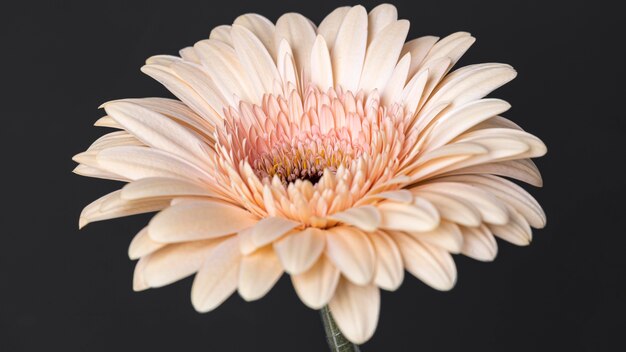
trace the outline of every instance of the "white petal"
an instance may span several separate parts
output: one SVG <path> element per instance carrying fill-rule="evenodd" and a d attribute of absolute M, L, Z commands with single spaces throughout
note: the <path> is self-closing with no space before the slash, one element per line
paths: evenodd
<path fill-rule="evenodd" d="M 334 87 L 333 78 L 333 74 L 330 56 L 327 45 L 322 35 L 318 35 L 311 50 L 311 82 L 317 85 L 317 87 L 323 91 L 325 91 L 329 88 Z"/>
<path fill-rule="evenodd" d="M 398 233 L 394 233 L 393 239 L 397 242 L 399 248 L 402 254 L 406 270 L 416 277 L 435 289 L 445 291 L 449 290 L 455 285 L 457 274 L 455 265 L 453 259 L 447 251 L 425 243 L 420 242 L 406 234 Z"/>
<path fill-rule="evenodd" d="M 302 72 L 304 81 L 308 83 L 311 77 L 310 70 L 311 72 L 311 49 L 316 38 L 315 29 L 307 18 L 297 13 L 288 13 L 281 16 L 276 23 L 275 43 L 279 44 L 283 38 L 287 41 L 291 49 L 296 64 L 297 72 Z"/>
<path fill-rule="evenodd" d="M 330 215 L 328 218 L 350 225 L 352 225 L 365 231 L 370 232 L 375 230 L 380 226 L 381 220 L 381 214 L 375 206 L 363 206 L 361 207 L 350 208 L 344 211 Z"/>
<path fill-rule="evenodd" d="M 384 105 L 390 106 L 394 103 L 399 103 L 401 99 L 403 89 L 407 80 L 411 58 L 410 53 L 406 53 L 400 60 L 395 67 L 386 85 L 382 92 L 381 101 Z"/>
<path fill-rule="evenodd" d="M 347 280 L 341 280 L 336 292 L 329 304 L 329 308 L 332 315 L 339 328 L 348 340 L 356 344 L 362 344 L 371 338 L 375 331 L 378 323 L 380 304 L 380 291 L 375 285 L 359 286 L 354 284 Z"/>
<path fill-rule="evenodd" d="M 371 43 L 368 47 L 359 84 L 359 88 L 367 92 L 376 89 L 380 92 L 385 86 L 391 76 L 397 62 L 409 29 L 409 22 L 405 20 L 401 20 L 389 25 L 382 30 Z"/>
<path fill-rule="evenodd" d="M 321 256 L 317 263 L 307 271 L 301 274 L 291 276 L 293 285 L 299 297 L 305 305 L 313 309 L 319 309 L 326 305 L 335 292 L 340 276 L 340 272 L 325 256 Z"/>
<path fill-rule="evenodd" d="M 262 298 L 274 285 L 283 273 L 283 269 L 272 247 L 267 246 L 249 255 L 243 257 L 240 266 L 238 292 L 246 301 L 256 300 Z"/>
<path fill-rule="evenodd" d="M 467 256 L 480 261 L 493 261 L 498 253 L 498 247 L 495 239 L 490 230 L 485 226 L 483 225 L 479 227 L 461 227 L 463 235 L 463 246 L 462 253 Z"/>
<path fill-rule="evenodd" d="M 219 240 L 195 241 L 193 242 L 169 245 L 141 259 L 143 263 L 143 279 L 148 286 L 154 288 L 161 287 L 175 282 L 193 274 L 198 271 L 205 260 L 216 248 L 223 241 Z"/>
<path fill-rule="evenodd" d="M 370 283 L 373 277 L 375 266 L 375 254 L 374 249 L 366 234 L 355 228 L 344 226 L 330 228 L 327 233 L 326 240 L 326 255 L 345 276 L 351 281 L 357 284 L 361 285 Z"/>
<path fill-rule="evenodd" d="M 459 228 L 456 224 L 446 221 L 442 221 L 434 230 L 425 232 L 406 232 L 410 235 L 420 241 L 426 243 L 439 247 L 453 253 L 460 253 L 463 246 L 463 237 Z"/>
<path fill-rule="evenodd" d="M 422 63 L 424 59 L 431 49 L 439 39 L 439 37 L 431 36 L 423 36 L 406 42 L 402 50 L 401 55 L 403 56 L 409 53 L 411 59 L 408 77 L 412 77 L 422 68 Z"/>
<path fill-rule="evenodd" d="M 511 215 L 509 223 L 502 225 L 488 225 L 491 232 L 498 237 L 506 241 L 519 246 L 524 246 L 529 245 L 532 239 L 532 234 L 530 226 L 526 219 L 518 211 L 511 207 L 510 206 L 509 211 Z"/>
<path fill-rule="evenodd" d="M 347 90 L 354 92 L 357 90 L 365 56 L 367 41 L 367 29 L 368 21 L 367 12 L 362 6 L 358 5 L 351 8 L 346 15 L 340 27 L 333 47 L 331 51 L 333 74 L 336 84 Z"/>
<path fill-rule="evenodd" d="M 171 206 L 158 214 L 149 222 L 149 234 L 155 241 L 168 243 L 190 241 L 219 237 L 232 234 L 254 225 L 258 221 L 251 213 L 238 207 L 223 202 L 194 200 Z"/>
<path fill-rule="evenodd" d="M 479 226 L 482 221 L 480 213 L 476 208 L 462 199 L 455 197 L 433 192 L 429 192 L 425 190 L 417 190 L 415 195 L 426 199 L 436 207 L 442 218 L 447 219 L 458 224 L 468 226 Z"/>
<path fill-rule="evenodd" d="M 121 198 L 121 191 L 117 190 L 102 197 L 92 202 L 84 208 L 80 215 L 79 222 L 79 228 L 82 228 L 91 222 L 104 220 L 133 215 L 157 211 L 169 206 L 169 201 L 161 199 L 152 199 L 133 201 L 128 201 Z"/>
<path fill-rule="evenodd" d="M 272 57 L 274 57 L 274 34 L 276 29 L 273 23 L 266 18 L 258 14 L 250 13 L 237 17 L 233 23 L 245 27 L 257 37 L 263 44 Z"/>
<path fill-rule="evenodd" d="M 233 236 L 216 247 L 208 257 L 204 261 L 194 280 L 192 287 L 191 296 L 192 303 L 195 309 L 200 312 L 207 312 L 213 310 L 231 295 L 237 289 L 240 258 L 240 254 L 236 236 Z"/>
<path fill-rule="evenodd" d="M 380 231 L 370 235 L 370 239 L 374 247 L 376 254 L 376 268 L 374 281 L 376 285 L 385 290 L 393 291 L 397 289 L 403 281 L 404 275 L 404 268 L 401 254 L 396 244 L 388 235 L 381 231 Z"/>
<path fill-rule="evenodd" d="M 179 196 L 203 196 L 208 197 L 216 195 L 207 188 L 193 183 L 177 179 L 163 178 L 145 178 L 136 181 L 132 181 L 122 188 L 121 198 L 128 200 L 136 200 L 146 198 L 171 198 Z"/>
<path fill-rule="evenodd" d="M 426 143 L 427 150 L 431 150 L 444 145 L 451 141 L 462 133 L 479 123 L 506 111 L 510 108 L 510 104 L 502 100 L 496 99 L 484 99 L 482 100 L 474 101 L 457 107 L 443 114 L 437 121 Z"/>
<path fill-rule="evenodd" d="M 138 259 L 145 256 L 150 254 L 166 246 L 166 244 L 153 241 L 148 235 L 147 226 L 146 226 L 134 237 L 130 244 L 128 251 L 129 258 L 133 260 Z"/>
<path fill-rule="evenodd" d="M 285 270 L 292 275 L 300 274 L 304 272 L 317 262 L 326 245 L 326 237 L 324 231 L 316 228 L 307 228 L 305 230 L 291 234 L 280 240 L 274 243 L 274 248 Z"/>
<path fill-rule="evenodd" d="M 280 217 L 269 217 L 261 220 L 255 225 L 252 231 L 252 242 L 258 247 L 268 244 L 279 238 L 290 231 L 301 225 L 300 223 Z"/>
<path fill-rule="evenodd" d="M 350 11 L 351 7 L 347 6 L 337 8 L 324 18 L 324 19 L 320 24 L 318 28 L 317 33 L 323 36 L 330 49 L 334 48 L 334 44 L 340 27 L 346 15 Z"/>
<path fill-rule="evenodd" d="M 98 165 L 103 169 L 133 180 L 144 178 L 157 177 L 162 177 L 186 180 L 198 183 L 211 183 L 212 177 L 196 166 L 172 154 L 152 148 L 133 146 L 125 146 L 123 147 L 115 147 L 106 149 L 99 152 L 96 157 Z"/>
<path fill-rule="evenodd" d="M 398 13 L 397 15 L 397 10 L 394 5 L 388 4 L 380 4 L 370 11 L 368 15 L 368 46 L 376 36 L 385 28 L 389 25 L 397 21 Z"/>
<path fill-rule="evenodd" d="M 256 36 L 243 26 L 237 25 L 233 25 L 231 31 L 231 35 L 234 47 L 241 63 L 247 74 L 251 83 L 257 87 L 257 92 L 270 93 L 274 93 L 274 82 L 280 82 L 280 78 L 276 66 L 267 50 Z"/>
<path fill-rule="evenodd" d="M 383 202 L 377 205 L 382 216 L 382 222 L 380 227 L 384 229 L 407 231 L 428 231 L 433 229 L 439 224 L 439 219 L 437 215 L 420 207 L 410 204 L 390 202 Z"/>

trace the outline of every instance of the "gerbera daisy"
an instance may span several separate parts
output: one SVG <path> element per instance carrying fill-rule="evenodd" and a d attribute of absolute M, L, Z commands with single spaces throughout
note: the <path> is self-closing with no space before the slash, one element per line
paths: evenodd
<path fill-rule="evenodd" d="M 541 176 L 531 159 L 547 152 L 543 142 L 500 115 L 511 107 L 506 101 L 484 97 L 517 75 L 509 65 L 494 63 L 472 65 L 449 71 L 475 40 L 469 33 L 459 32 L 441 39 L 430 35 L 405 42 L 410 22 L 397 19 L 397 10 L 386 3 L 368 12 L 361 6 L 337 8 L 317 26 L 299 13 L 284 14 L 275 24 L 258 14 L 240 15 L 232 24 L 213 28 L 210 37 L 180 51 L 180 56 L 159 55 L 149 58 L 141 70 L 158 81 L 181 100 L 151 98 L 118 100 L 103 104 L 106 114 L 95 125 L 117 129 L 94 142 L 86 151 L 73 157 L 80 164 L 74 171 L 80 175 L 128 182 L 124 187 L 89 204 L 80 215 L 80 228 L 91 222 L 142 213 L 159 211 L 130 243 L 129 258 L 138 260 L 134 276 L 134 290 L 160 287 L 195 274 L 191 295 L 192 304 L 199 312 L 211 311 L 236 291 L 247 301 L 262 298 L 285 272 L 290 276 L 296 292 L 304 304 L 316 310 L 328 306 L 338 327 L 351 342 L 363 343 L 374 334 L 379 314 L 379 289 L 394 291 L 402 283 L 405 270 L 439 291 L 453 288 L 457 275 L 452 255 L 460 253 L 482 261 L 493 260 L 497 252 L 496 237 L 520 246 L 531 242 L 531 229 L 545 226 L 545 216 L 540 206 L 526 191 L 508 179 L 517 179 L 541 187 Z"/>

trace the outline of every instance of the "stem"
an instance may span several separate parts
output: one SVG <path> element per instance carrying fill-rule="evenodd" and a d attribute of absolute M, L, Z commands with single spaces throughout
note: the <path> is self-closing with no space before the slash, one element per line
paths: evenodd
<path fill-rule="evenodd" d="M 324 306 L 320 311 L 327 339 L 331 352 L 360 352 L 358 346 L 350 342 L 341 332 L 337 326 L 331 314 L 330 310 L 328 306 Z"/>

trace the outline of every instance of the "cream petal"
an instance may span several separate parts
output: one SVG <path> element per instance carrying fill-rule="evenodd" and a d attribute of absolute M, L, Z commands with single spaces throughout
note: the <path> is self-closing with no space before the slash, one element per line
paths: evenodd
<path fill-rule="evenodd" d="M 280 217 L 269 217 L 261 220 L 255 225 L 252 231 L 252 242 L 258 247 L 271 243 L 285 234 L 290 231 L 301 225 L 300 223 Z"/>
<path fill-rule="evenodd" d="M 401 57 L 407 54 L 411 54 L 411 58 L 408 76 L 409 78 L 412 77 L 421 69 L 423 60 L 427 55 L 431 49 L 439 39 L 439 37 L 433 36 L 424 36 L 409 41 L 405 43 L 401 52 Z"/>
<path fill-rule="evenodd" d="M 172 198 L 182 196 L 193 196 L 208 197 L 215 196 L 215 193 L 210 191 L 207 187 L 203 187 L 193 183 L 177 179 L 165 178 L 145 178 L 136 181 L 132 181 L 122 188 L 121 198 L 127 200 L 135 200 L 147 198 Z"/>
<path fill-rule="evenodd" d="M 130 244 L 128 251 L 129 259 L 134 260 L 146 256 L 162 248 L 168 244 L 156 242 L 151 239 L 148 234 L 148 230 L 147 225 L 134 237 Z"/>
<path fill-rule="evenodd" d="M 239 268 L 241 257 L 237 241 L 237 237 L 234 236 L 222 242 L 206 257 L 199 270 L 193 282 L 191 293 L 191 300 L 194 307 L 198 312 L 207 312 L 213 310 L 229 297 L 237 288 Z"/>
<path fill-rule="evenodd" d="M 151 148 L 135 146 L 123 146 L 110 148 L 100 151 L 96 157 L 97 164 L 104 170 L 114 173 L 131 180 L 136 180 L 144 178 L 159 177 L 172 178 L 190 181 L 197 183 L 209 183 L 213 180 L 209 174 L 196 166 L 172 154 L 166 152 Z"/>
<path fill-rule="evenodd" d="M 359 85 L 359 89 L 363 89 L 366 93 L 376 89 L 380 92 L 385 86 L 392 74 L 399 57 L 404 41 L 408 33 L 409 27 L 409 22 L 405 20 L 400 20 L 385 27 L 376 37 L 367 48 Z"/>
<path fill-rule="evenodd" d="M 272 57 L 275 57 L 274 42 L 274 35 L 276 28 L 272 22 L 263 16 L 252 13 L 247 13 L 236 18 L 233 24 L 240 25 L 246 28 L 258 38 L 265 47 Z"/>
<path fill-rule="evenodd" d="M 323 36 L 318 35 L 311 50 L 311 61 L 310 65 L 311 69 L 311 82 L 317 85 L 317 87 L 323 91 L 327 90 L 329 88 L 334 87 L 333 74 L 330 56 L 326 42 L 324 40 Z"/>
<path fill-rule="evenodd" d="M 401 252 L 406 270 L 419 279 L 430 286 L 438 290 L 445 291 L 449 290 L 455 285 L 457 276 L 456 267 L 452 258 L 448 252 L 444 250 L 417 240 L 408 235 L 400 233 L 394 233 L 393 239 L 396 241 Z"/>
<path fill-rule="evenodd" d="M 234 100 L 228 95 L 223 95 L 215 83 L 201 65 L 193 64 L 183 61 L 171 63 L 168 68 L 203 99 L 203 100 L 217 112 L 223 112 L 225 108 L 234 104 Z"/>
<path fill-rule="evenodd" d="M 339 328 L 348 340 L 356 344 L 362 344 L 371 338 L 375 331 L 378 323 L 380 304 L 380 290 L 374 285 L 360 286 L 352 283 L 348 280 L 341 280 L 333 297 L 329 304 L 330 311 Z"/>
<path fill-rule="evenodd" d="M 443 179 L 458 182 L 465 182 L 473 185 L 493 194 L 500 199 L 518 211 L 528 222 L 533 228 L 543 228 L 546 223 L 546 218 L 545 213 L 539 204 L 526 190 L 512 182 L 497 176 L 483 175 L 461 175 L 457 176 L 450 176 Z"/>
<path fill-rule="evenodd" d="M 194 48 L 192 47 L 186 47 L 180 50 L 179 49 L 179 54 L 182 59 L 186 61 L 196 63 L 194 64 L 199 64 L 200 60 Z"/>
<path fill-rule="evenodd" d="M 254 34 L 244 27 L 239 25 L 233 25 L 231 31 L 231 35 L 234 47 L 240 61 L 250 80 L 250 83 L 257 87 L 257 94 L 262 93 L 257 96 L 259 99 L 263 93 L 280 93 L 274 91 L 273 87 L 275 82 L 280 82 L 281 80 L 274 62 L 272 58 L 259 39 Z"/>
<path fill-rule="evenodd" d="M 220 111 L 216 111 L 214 107 L 210 106 L 203 98 L 169 69 L 160 65 L 150 64 L 142 67 L 141 71 L 162 84 L 177 97 L 201 116 L 208 122 L 213 125 L 215 125 L 221 122 L 223 118 L 220 113 Z"/>
<path fill-rule="evenodd" d="M 105 104 L 104 107 L 108 114 L 115 119 L 118 123 L 144 143 L 149 146 L 169 152 L 200 165 L 207 165 L 207 161 L 212 151 L 207 148 L 206 143 L 186 128 L 163 115 L 127 101 L 118 101 Z"/>
<path fill-rule="evenodd" d="M 206 241 L 196 241 L 185 243 L 168 245 L 161 249 L 146 256 L 141 259 L 143 267 L 142 274 L 143 279 L 147 286 L 154 288 L 161 287 L 175 282 L 191 275 L 198 271 L 206 258 L 210 256 L 222 240 L 208 240 Z"/>
<path fill-rule="evenodd" d="M 340 277 L 340 272 L 325 256 L 321 256 L 317 263 L 304 273 L 291 276 L 293 285 L 296 292 L 304 304 L 313 309 L 320 309 L 325 306 L 334 294 Z"/>
<path fill-rule="evenodd" d="M 463 246 L 463 236 L 458 226 L 452 222 L 446 221 L 442 221 L 434 230 L 423 232 L 406 232 L 410 235 L 421 242 L 430 244 L 446 250 L 452 253 L 460 253 Z"/>
<path fill-rule="evenodd" d="M 356 228 L 344 226 L 329 228 L 326 238 L 326 255 L 344 275 L 351 281 L 357 284 L 362 285 L 370 283 L 373 277 L 376 259 L 374 249 L 366 234 Z"/>
<path fill-rule="evenodd" d="M 464 200 L 476 208 L 480 213 L 484 222 L 495 224 L 506 224 L 508 221 L 508 212 L 505 204 L 489 192 L 474 186 L 457 182 L 447 182 L 438 180 L 427 184 L 419 188 L 430 191 L 446 195 L 446 196 Z"/>
<path fill-rule="evenodd" d="M 426 150 L 431 150 L 444 145 L 451 141 L 467 130 L 481 122 L 510 109 L 510 104 L 502 100 L 496 99 L 483 99 L 465 104 L 451 110 L 443 114 L 437 121 L 430 134 L 426 143 Z"/>
<path fill-rule="evenodd" d="M 389 25 L 397 21 L 398 15 L 396 7 L 390 4 L 380 4 L 371 10 L 368 15 L 368 46 L 376 36 L 385 28 Z M 402 41 L 404 42 L 404 38 Z"/>
<path fill-rule="evenodd" d="M 327 217 L 327 218 L 341 222 L 350 225 L 354 226 L 368 232 L 374 231 L 380 226 L 381 220 L 381 214 L 375 206 L 362 206 L 360 207 L 353 207 L 338 213 L 333 214 Z"/>
<path fill-rule="evenodd" d="M 308 19 L 300 14 L 296 13 L 288 13 L 281 16 L 276 23 L 275 42 L 278 45 L 282 39 L 286 40 L 291 48 L 293 57 L 295 61 L 297 72 L 302 72 L 304 83 L 311 80 L 311 59 L 312 48 L 316 39 L 316 32 L 314 27 Z"/>
<path fill-rule="evenodd" d="M 390 230 L 411 231 L 429 231 L 434 229 L 439 223 L 439 216 L 428 210 L 413 204 L 406 204 L 386 201 L 379 204 L 378 208 L 382 216 L 381 228 Z"/>
<path fill-rule="evenodd" d="M 460 227 L 463 235 L 463 247 L 461 252 L 465 255 L 474 259 L 482 261 L 493 261 L 497 255 L 498 251 L 498 247 L 495 239 L 492 233 L 484 224 L 478 227 Z"/>
<path fill-rule="evenodd" d="M 426 190 L 415 191 L 415 195 L 426 199 L 435 206 L 443 219 L 446 219 L 458 224 L 468 226 L 478 226 L 481 224 L 482 220 L 480 213 L 476 208 L 463 199 L 453 197 L 438 193 L 425 191 Z"/>
<path fill-rule="evenodd" d="M 407 84 L 403 90 L 401 95 L 401 99 L 405 107 L 405 112 L 410 113 L 416 112 L 418 106 L 423 97 L 424 89 L 429 77 L 429 71 L 425 70 L 415 75 Z"/>
<path fill-rule="evenodd" d="M 231 29 L 231 25 L 221 25 L 216 27 L 211 30 L 209 38 L 212 39 L 218 40 L 222 42 L 232 46 L 232 42 L 230 33 Z"/>
<path fill-rule="evenodd" d="M 335 41 L 341 25 L 343 22 L 345 17 L 352 7 L 349 6 L 346 6 L 337 8 L 324 18 L 318 27 L 317 33 L 324 37 L 329 49 L 333 49 Z"/>
<path fill-rule="evenodd" d="M 92 222 L 116 218 L 145 213 L 157 211 L 169 206 L 169 201 L 160 199 L 153 199 L 134 201 L 128 201 L 121 199 L 121 191 L 117 190 L 102 197 L 92 202 L 84 208 L 80 215 L 79 222 L 79 229 Z"/>
<path fill-rule="evenodd" d="M 235 206 L 222 202 L 203 200 L 193 200 L 174 205 L 157 214 L 149 223 L 149 235 L 155 241 L 167 243 L 190 241 L 220 237 L 238 232 L 257 223 L 257 219 L 247 211 Z"/>
<path fill-rule="evenodd" d="M 519 246 L 524 246 L 529 245 L 532 240 L 532 234 L 530 226 L 526 219 L 518 211 L 511 207 L 509 207 L 509 211 L 511 214 L 509 223 L 502 225 L 488 225 L 491 232 L 498 237 L 506 241 Z"/>
<path fill-rule="evenodd" d="M 512 160 L 476 165 L 455 170 L 445 174 L 446 175 L 483 174 L 488 174 L 507 177 L 522 181 L 537 187 L 542 187 L 543 183 L 542 177 L 535 163 L 530 159 L 522 159 L 518 160 Z"/>
<path fill-rule="evenodd" d="M 374 279 L 374 283 L 381 288 L 390 291 L 395 291 L 402 283 L 404 276 L 404 268 L 401 254 L 396 244 L 388 235 L 381 231 L 379 231 L 369 236 L 376 253 L 376 267 Z"/>
<path fill-rule="evenodd" d="M 133 291 L 137 292 L 144 291 L 150 288 L 144 279 L 143 274 L 144 264 L 147 263 L 146 258 L 141 258 L 135 265 L 135 269 L 133 272 Z"/>
<path fill-rule="evenodd" d="M 326 236 L 323 230 L 315 228 L 306 228 L 305 230 L 291 234 L 274 243 L 274 248 L 285 270 L 290 274 L 295 275 L 300 274 L 311 268 L 317 262 L 325 247 L 326 243 Z"/>
<path fill-rule="evenodd" d="M 495 63 L 488 63 L 484 64 L 470 65 L 461 68 L 447 75 L 442 81 L 437 91 L 431 98 L 427 106 L 431 106 L 441 101 L 451 102 L 453 106 L 458 106 L 484 97 L 494 90 L 510 81 L 516 77 L 517 73 L 510 65 Z"/>
<path fill-rule="evenodd" d="M 345 90 L 356 92 L 358 85 L 362 69 L 365 56 L 367 41 L 367 29 L 368 23 L 367 12 L 362 6 L 358 5 L 351 8 L 346 15 L 339 29 L 331 54 L 333 70 L 333 75 L 335 79 L 335 84 L 339 85 Z"/>
<path fill-rule="evenodd" d="M 262 298 L 275 284 L 283 273 L 283 269 L 279 260 L 271 246 L 266 246 L 249 255 L 243 257 L 240 264 L 238 291 L 242 298 L 248 301 L 256 300 Z"/>
<path fill-rule="evenodd" d="M 411 61 L 411 57 L 410 53 L 406 53 L 400 60 L 395 67 L 389 79 L 381 93 L 381 102 L 386 105 L 390 106 L 394 103 L 400 102 L 403 90 L 408 77 L 409 67 Z"/>
<path fill-rule="evenodd" d="M 423 67 L 427 67 L 430 63 L 442 58 L 446 57 L 451 59 L 451 65 L 452 67 L 471 45 L 475 42 L 475 38 L 466 32 L 456 32 L 442 39 L 433 46 L 424 60 Z"/>
<path fill-rule="evenodd" d="M 123 129 L 123 127 L 117 123 L 114 119 L 109 116 L 103 116 L 94 123 L 94 126 L 99 127 L 105 127 L 119 129 Z"/>
<path fill-rule="evenodd" d="M 75 168 L 72 172 L 79 175 L 88 177 L 106 179 L 126 182 L 131 181 L 126 178 L 107 171 L 101 170 L 99 168 L 81 164 Z"/>

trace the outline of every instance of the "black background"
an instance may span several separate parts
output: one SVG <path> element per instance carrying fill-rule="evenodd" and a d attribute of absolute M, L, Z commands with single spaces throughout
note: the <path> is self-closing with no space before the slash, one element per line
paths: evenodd
<path fill-rule="evenodd" d="M 286 276 L 263 300 L 247 304 L 236 294 L 214 312 L 198 315 L 189 303 L 190 279 L 159 289 L 134 294 L 131 288 L 133 264 L 126 256 L 127 244 L 149 217 L 143 216 L 96 223 L 79 232 L 76 225 L 81 208 L 101 195 L 120 187 L 118 183 L 73 176 L 71 156 L 81 151 L 107 130 L 90 126 L 103 113 L 96 108 L 101 103 L 115 98 L 169 95 L 163 87 L 138 71 L 144 59 L 154 54 L 177 54 L 177 50 L 206 37 L 213 26 L 231 23 L 240 13 L 257 12 L 274 21 L 283 13 L 297 10 L 317 23 L 340 2 L 219 1 L 86 2 L 82 1 L 4 2 L 0 23 L 2 109 L 1 133 L 2 217 L 0 239 L 0 351 L 295 351 L 327 351 L 318 314 L 299 302 Z M 495 61 L 510 63 L 520 72 L 517 80 L 492 94 L 513 103 L 507 116 L 547 142 L 549 153 L 537 162 L 544 175 L 545 188 L 531 190 L 548 212 L 548 228 L 536 231 L 533 245 L 522 249 L 500 242 L 500 254 L 494 263 L 482 263 L 457 256 L 459 279 L 456 288 L 446 293 L 437 292 L 409 275 L 398 292 L 383 293 L 379 329 L 362 351 L 623 351 L 626 309 L 623 225 L 626 194 L 623 169 L 625 160 L 624 71 L 625 62 L 623 13 L 606 1 L 445 1 L 396 1 L 401 17 L 411 20 L 410 38 L 428 34 L 443 35 L 466 29 L 479 39 L 459 64 Z"/>

